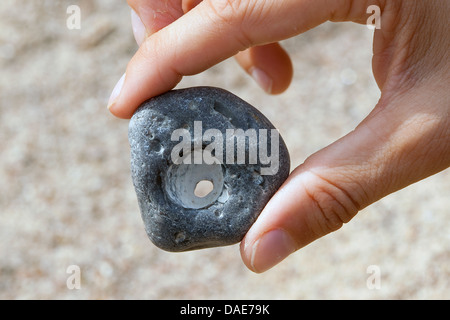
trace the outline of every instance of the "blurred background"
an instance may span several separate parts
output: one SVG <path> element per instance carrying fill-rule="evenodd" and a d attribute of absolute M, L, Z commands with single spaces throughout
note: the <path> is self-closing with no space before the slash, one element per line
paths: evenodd
<path fill-rule="evenodd" d="M 450 299 L 450 170 L 445 171 L 387 197 L 366 209 L 337 232 L 311 244 L 266 273 L 258 275 L 247 270 L 240 258 L 238 245 L 183 253 L 168 253 L 154 247 L 146 236 L 130 175 L 130 159 L 127 132 L 128 121 L 114 118 L 106 108 L 109 95 L 137 48 L 131 31 L 130 11 L 125 1 L 93 0 L 52 1 L 1 0 L 0 8 L 0 299 L 361 299 Z M 280 96 L 268 96 L 230 59 L 199 75 L 185 78 L 178 87 L 205 85 L 217 86 L 231 91 L 261 110 L 279 129 L 290 150 L 293 168 L 301 163 L 311 154 L 351 131 L 371 110 L 379 98 L 379 91 L 371 75 L 372 31 L 361 25 L 327 23 L 318 28 L 283 43 L 296 65 L 294 80 L 289 90 Z M 81 8 L 81 29 L 68 30 L 66 22 L 70 15 L 66 11 L 70 4 Z M 70 265 L 78 265 L 81 275 L 81 288 L 72 290 L 67 286 Z M 380 287 L 372 288 L 373 270 L 379 270 Z"/>

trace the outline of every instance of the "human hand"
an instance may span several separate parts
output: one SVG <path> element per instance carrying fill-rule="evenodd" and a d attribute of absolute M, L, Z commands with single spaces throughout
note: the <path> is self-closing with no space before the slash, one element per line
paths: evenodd
<path fill-rule="evenodd" d="M 127 0 L 133 9 L 134 31 L 140 48 L 127 67 L 126 74 L 117 85 L 110 99 L 109 108 L 114 115 L 123 118 L 130 118 L 135 110 L 143 101 L 172 89 L 184 76 L 198 73 L 225 59 L 237 54 L 238 61 L 268 93 L 280 93 L 288 87 L 292 76 L 292 68 L 289 56 L 276 42 L 304 32 L 328 20 L 365 23 L 369 15 L 365 12 L 370 5 L 378 5 L 382 12 L 382 28 L 375 31 L 373 50 L 373 73 L 381 92 L 381 98 L 370 114 L 349 134 L 311 156 L 295 170 L 267 205 L 241 243 L 241 256 L 247 267 L 256 272 L 264 272 L 298 249 L 325 235 L 338 229 L 362 209 L 389 194 L 445 169 L 450 166 L 450 40 L 447 24 L 450 18 L 450 2 L 446 0 L 423 1 L 351 0 L 203 0 L 165 0 Z"/>

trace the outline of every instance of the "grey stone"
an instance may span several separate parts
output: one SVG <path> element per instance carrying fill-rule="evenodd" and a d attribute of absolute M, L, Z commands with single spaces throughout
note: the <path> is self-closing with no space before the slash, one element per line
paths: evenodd
<path fill-rule="evenodd" d="M 269 200 L 289 175 L 290 165 L 289 153 L 283 140 L 268 119 L 256 109 L 238 97 L 224 90 L 210 87 L 198 87 L 171 91 L 149 100 L 141 105 L 132 118 L 129 125 L 129 138 L 131 149 L 131 164 L 132 178 L 146 231 L 151 241 L 160 248 L 169 251 L 183 251 L 234 244 L 240 242 Z M 212 190 L 208 190 L 202 195 L 196 194 L 197 183 L 208 180 Z"/>

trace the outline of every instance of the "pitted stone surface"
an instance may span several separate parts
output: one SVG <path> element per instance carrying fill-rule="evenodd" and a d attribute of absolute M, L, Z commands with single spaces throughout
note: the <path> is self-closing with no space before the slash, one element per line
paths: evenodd
<path fill-rule="evenodd" d="M 290 168 L 289 154 L 284 141 L 267 118 L 256 109 L 238 97 L 224 90 L 210 87 L 198 87 L 172 91 L 151 99 L 141 105 L 132 118 L 129 125 L 129 138 L 131 149 L 131 167 L 133 181 L 146 231 L 151 241 L 160 248 L 169 251 L 183 251 L 234 244 L 241 241 L 266 204 L 288 176 Z M 195 190 L 200 181 L 209 181 L 212 189 L 205 195 L 197 196 Z"/>

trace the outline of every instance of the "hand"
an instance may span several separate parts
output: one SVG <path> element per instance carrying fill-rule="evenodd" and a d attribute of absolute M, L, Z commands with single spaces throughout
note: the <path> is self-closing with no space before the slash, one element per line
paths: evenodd
<path fill-rule="evenodd" d="M 288 179 L 270 201 L 241 243 L 241 253 L 244 263 L 254 272 L 264 272 L 298 249 L 325 235 L 338 229 L 362 209 L 385 196 L 440 171 L 450 167 L 450 36 L 447 31 L 450 18 L 450 2 L 446 0 L 423 1 L 351 0 L 212 0 L 196 1 L 168 0 L 128 0 L 134 11 L 134 30 L 140 48 L 127 67 L 126 74 L 115 89 L 110 101 L 110 112 L 119 117 L 128 119 L 143 101 L 173 88 L 183 76 L 199 73 L 219 62 L 236 54 L 239 62 L 268 93 L 280 93 L 288 87 L 292 76 L 292 67 L 289 57 L 276 42 L 304 32 L 328 20 L 365 23 L 370 15 L 365 12 L 370 4 L 381 7 L 381 29 L 375 31 L 374 39 L 373 72 L 381 93 L 381 98 L 371 113 L 349 134 L 313 155 L 293 171 Z"/>

